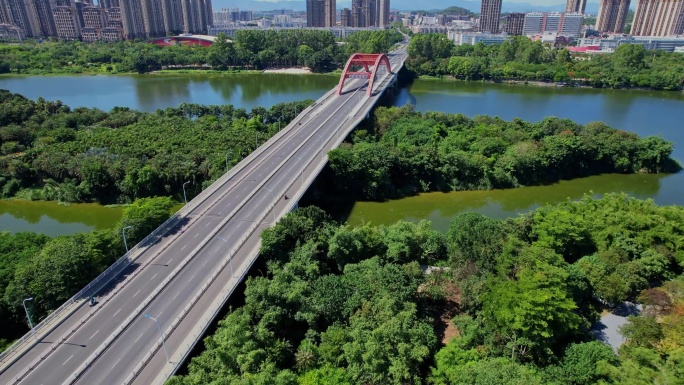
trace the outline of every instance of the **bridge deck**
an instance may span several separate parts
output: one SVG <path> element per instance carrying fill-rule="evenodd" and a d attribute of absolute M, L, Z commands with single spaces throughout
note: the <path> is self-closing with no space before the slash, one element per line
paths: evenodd
<path fill-rule="evenodd" d="M 370 111 L 384 91 L 394 80 L 395 74 L 383 73 L 376 83 L 371 97 L 366 95 L 365 80 L 350 79 L 340 97 L 332 89 L 300 114 L 294 121 L 188 204 L 160 231 L 131 253 L 132 264 L 123 263 L 109 274 L 117 280 L 109 282 L 107 277 L 88 290 L 98 290 L 107 283 L 98 295 L 100 303 L 92 308 L 77 298 L 66 306 L 46 325 L 37 330 L 40 344 L 27 337 L 12 353 L 2 356 L 0 381 L 11 384 L 73 383 L 90 384 L 118 383 L 161 384 L 177 369 L 258 257 L 261 231 L 291 210 L 327 162 L 327 152 L 338 146 Z M 402 67 L 406 57 L 405 48 L 401 48 L 389 55 L 394 73 Z M 165 334 L 165 346 L 161 345 L 160 330 Z"/>

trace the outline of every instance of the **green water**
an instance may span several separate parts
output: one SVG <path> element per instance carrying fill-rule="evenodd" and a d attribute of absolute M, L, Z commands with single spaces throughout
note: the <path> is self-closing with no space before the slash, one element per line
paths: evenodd
<path fill-rule="evenodd" d="M 105 229 L 113 227 L 121 218 L 123 209 L 119 207 L 110 208 L 95 204 L 78 204 L 62 205 L 56 202 L 27 201 L 17 200 L 0 200 L 0 231 L 8 231 L 12 233 L 27 231 L 42 233 L 49 236 L 56 236 L 89 231 L 97 229 Z"/>
<path fill-rule="evenodd" d="M 461 191 L 445 193 L 425 193 L 412 197 L 384 202 L 356 202 L 347 223 L 354 226 L 367 222 L 388 225 L 400 220 L 417 222 L 423 219 L 431 221 L 435 229 L 447 232 L 452 219 L 458 214 L 466 212 L 476 212 L 494 218 L 502 219 L 515 216 L 544 205 L 582 198 L 586 194 L 594 196 L 611 192 L 623 192 L 643 199 L 652 197 L 658 193 L 664 180 L 674 177 L 670 175 L 637 174 L 629 175 L 622 175 L 611 174 L 564 181 L 546 186 L 537 186 L 504 190 L 472 191 Z"/>
<path fill-rule="evenodd" d="M 580 122 L 603 121 L 613 127 L 645 136 L 658 135 L 675 143 L 674 159 L 684 160 L 684 93 L 631 90 L 608 90 L 507 85 L 476 82 L 419 80 L 396 91 L 391 103 L 397 105 L 414 104 L 417 110 L 462 113 L 469 116 L 481 114 L 496 115 L 508 120 L 518 117 L 525 120 L 538 121 L 549 115 L 567 118 Z M 316 99 L 332 88 L 338 80 L 335 76 L 255 74 L 212 75 L 190 75 L 90 76 L 44 77 L 0 77 L 0 87 L 33 98 L 59 99 L 73 107 L 86 106 L 108 110 L 115 106 L 126 106 L 144 111 L 176 106 L 181 103 L 228 104 L 247 109 L 257 106 L 269 107 L 277 103 L 307 99 Z M 461 212 L 475 211 L 498 218 L 514 216 L 547 203 L 579 198 L 586 194 L 599 194 L 609 192 L 624 192 L 637 197 L 654 199 L 657 203 L 684 205 L 684 172 L 674 175 L 606 175 L 561 182 L 554 185 L 505 190 L 422 194 L 418 196 L 384 203 L 358 202 L 353 209 L 348 223 L 356 224 L 368 221 L 375 223 L 391 223 L 400 219 L 412 220 L 427 219 L 433 221 L 436 228 L 446 229 L 451 218 Z M 0 203 L 0 231 L 34 231 L 52 235 L 58 235 L 112 226 L 120 217 L 120 209 L 108 209 L 93 205 L 60 206 L 55 203 L 6 201 Z"/>

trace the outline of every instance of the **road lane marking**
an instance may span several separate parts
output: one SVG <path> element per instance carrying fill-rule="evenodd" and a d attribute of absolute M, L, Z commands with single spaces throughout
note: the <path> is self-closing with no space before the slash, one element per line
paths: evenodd
<path fill-rule="evenodd" d="M 167 264 L 169 264 L 174 260 L 172 259 L 168 261 Z"/>
<path fill-rule="evenodd" d="M 114 365 L 112 365 L 111 369 L 113 369 L 121 360 L 121 358 L 115 362 Z"/>
<path fill-rule="evenodd" d="M 201 265 L 204 266 L 207 264 L 208 260 L 204 260 L 206 261 Z"/>
<path fill-rule="evenodd" d="M 98 329 L 89 339 L 92 339 L 99 331 Z"/>
<path fill-rule="evenodd" d="M 155 277 L 156 279 L 156 276 L 159 274 L 155 274 L 151 279 L 152 281 Z"/>
<path fill-rule="evenodd" d="M 207 227 L 212 223 L 209 222 L 204 226 Z"/>
<path fill-rule="evenodd" d="M 159 312 L 156 316 L 157 320 L 163 313 L 163 311 Z"/>
<path fill-rule="evenodd" d="M 134 297 L 139 293 L 140 293 L 141 290 L 139 290 L 132 296 Z"/>
<path fill-rule="evenodd" d="M 193 238 L 196 238 L 199 234 L 198 232 Z"/>
<path fill-rule="evenodd" d="M 180 292 L 179 292 L 171 299 L 174 300 L 179 296 Z"/>
<path fill-rule="evenodd" d="M 187 244 L 185 244 L 181 249 L 182 252 L 187 246 Z"/>
<path fill-rule="evenodd" d="M 73 353 L 62 365 L 64 366 L 73 356 Z"/>
<path fill-rule="evenodd" d="M 194 275 L 191 277 L 190 278 L 188 281 L 188 282 L 194 280 L 192 279 L 196 276 Z"/>
<path fill-rule="evenodd" d="M 143 335 L 141 332 L 140 336 L 133 342 L 137 342 Z"/>
<path fill-rule="evenodd" d="M 122 310 L 120 309 L 112 316 L 114 317 Z"/>

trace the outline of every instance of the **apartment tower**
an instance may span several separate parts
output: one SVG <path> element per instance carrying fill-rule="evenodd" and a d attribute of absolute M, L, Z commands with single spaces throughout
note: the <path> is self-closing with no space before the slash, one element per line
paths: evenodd
<path fill-rule="evenodd" d="M 635 14 L 630 33 L 635 36 L 668 36 L 684 34 L 684 0 L 639 0 L 636 9 Z"/>
<path fill-rule="evenodd" d="M 579 13 L 584 14 L 585 12 L 587 0 L 567 0 L 566 3 L 565 13 Z"/>
<path fill-rule="evenodd" d="M 625 23 L 630 4 L 630 0 L 600 0 L 599 12 L 596 21 L 596 29 L 601 32 L 616 33 L 623 33 Z"/>
<path fill-rule="evenodd" d="M 525 13 L 511 13 L 506 16 L 506 21 L 505 32 L 510 35 L 523 35 L 523 29 L 525 21 Z"/>
<path fill-rule="evenodd" d="M 480 20 L 480 24 L 479 28 L 480 32 L 499 33 L 499 21 L 501 13 L 502 0 L 482 0 L 481 7 Z"/>
<path fill-rule="evenodd" d="M 306 4 L 307 14 L 307 27 L 316 27 L 321 28 L 326 27 L 328 28 L 336 26 L 336 0 L 307 0 Z"/>

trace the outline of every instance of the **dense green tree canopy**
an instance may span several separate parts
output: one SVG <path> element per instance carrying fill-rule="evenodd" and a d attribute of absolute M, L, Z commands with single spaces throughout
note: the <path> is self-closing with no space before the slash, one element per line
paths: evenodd
<path fill-rule="evenodd" d="M 212 46 L 206 47 L 195 45 L 159 46 L 145 42 L 91 43 L 61 41 L 57 42 L 50 41 L 42 43 L 27 41 L 19 45 L 0 44 L 0 73 L 35 74 L 57 73 L 62 74 L 91 73 L 121 73 L 132 72 L 145 73 L 159 70 L 163 68 L 181 67 L 202 68 L 206 65 L 218 70 L 233 69 L 263 69 L 267 67 L 294 66 L 309 66 L 315 71 L 330 71 L 342 66 L 353 52 L 376 53 L 387 52 L 398 42 L 403 41 L 403 36 L 395 30 L 363 31 L 349 35 L 342 45 L 338 45 L 332 32 L 308 29 L 272 30 L 238 30 L 232 40 L 220 32 Z"/>
<path fill-rule="evenodd" d="M 659 51 L 645 51 L 642 45 L 621 44 L 613 54 L 581 55 L 572 56 L 567 49 L 551 47 L 523 36 L 515 36 L 498 45 L 468 45 L 454 46 L 443 34 L 417 34 L 411 40 L 408 50 L 410 57 L 407 63 L 408 68 L 420 75 L 449 76 L 467 80 L 487 79 L 496 81 L 509 80 L 556 82 L 569 82 L 575 84 L 606 88 L 638 87 L 665 90 L 681 90 L 684 86 L 684 55 Z"/>
<path fill-rule="evenodd" d="M 321 210 L 311 207 L 296 210 L 263 235 L 262 248 L 269 272 L 248 279 L 244 305 L 234 310 L 222 321 L 216 333 L 206 339 L 206 350 L 190 362 L 188 375 L 173 377 L 171 384 L 225 383 L 230 384 L 255 383 L 267 376 L 277 383 L 322 384 L 571 384 L 575 385 L 665 382 L 672 381 L 681 373 L 684 330 L 682 326 L 684 289 L 681 278 L 667 282 L 684 269 L 684 210 L 678 206 L 662 207 L 615 193 L 596 199 L 591 197 L 541 208 L 518 218 L 501 221 L 466 213 L 455 219 L 448 235 L 433 232 L 425 221 L 418 224 L 404 222 L 378 227 L 367 224 L 356 228 L 335 224 Z M 656 308 L 661 318 L 632 318 L 623 330 L 629 341 L 617 356 L 610 347 L 593 340 L 589 327 L 597 320 L 604 287 L 585 266 L 585 258 L 597 258 L 608 271 L 619 271 L 624 282 L 647 282 L 643 285 L 630 286 L 618 300 L 639 298 Z M 440 348 L 439 341 L 443 336 L 439 319 L 447 290 L 456 286 L 458 315 L 450 321 L 459 332 Z M 416 261 L 450 267 L 426 276 Z M 651 283 L 668 282 L 659 292 L 640 291 Z M 621 258 L 603 258 L 608 251 L 625 255 Z"/>
<path fill-rule="evenodd" d="M 56 200 L 70 202 L 130 202 L 137 198 L 157 196 L 174 196 L 179 200 L 183 199 L 182 183 L 192 181 L 186 187 L 189 198 L 196 194 L 253 150 L 295 117 L 295 111 L 300 111 L 312 101 L 278 104 L 268 109 L 258 107 L 249 112 L 229 105 L 209 106 L 182 103 L 179 107 L 147 113 L 117 107 L 108 112 L 93 108 L 70 108 L 59 101 L 51 102 L 41 99 L 33 101 L 7 91 L 0 91 L 0 192 L 3 197 L 18 196 L 29 199 Z"/>

